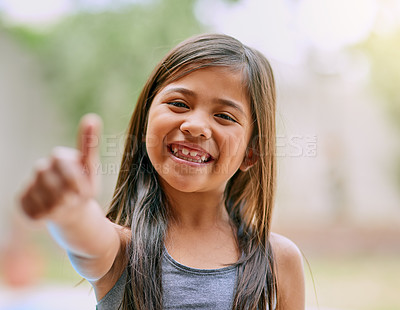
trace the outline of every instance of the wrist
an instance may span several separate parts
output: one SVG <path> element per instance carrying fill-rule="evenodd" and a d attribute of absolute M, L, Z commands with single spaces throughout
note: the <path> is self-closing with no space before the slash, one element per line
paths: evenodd
<path fill-rule="evenodd" d="M 75 225 L 84 219 L 86 214 L 88 213 L 88 209 L 92 208 L 94 204 L 98 204 L 92 199 L 88 198 L 84 199 L 81 197 L 73 196 L 75 197 L 70 197 L 66 203 L 62 205 L 56 207 L 50 212 L 46 218 L 46 222 L 55 225 L 65 228 Z"/>
<path fill-rule="evenodd" d="M 59 245 L 70 253 L 83 257 L 92 257 L 96 255 L 98 251 L 94 247 L 95 241 L 102 232 L 102 222 L 106 220 L 103 211 L 94 199 L 89 199 L 84 202 L 82 202 L 78 205 L 76 205 L 70 209 L 66 207 L 61 210 L 54 213 L 46 219 L 46 226 L 52 236 Z"/>

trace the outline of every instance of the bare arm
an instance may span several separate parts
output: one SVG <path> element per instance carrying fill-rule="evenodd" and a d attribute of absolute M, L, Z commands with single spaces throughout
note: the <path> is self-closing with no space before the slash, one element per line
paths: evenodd
<path fill-rule="evenodd" d="M 78 150 L 66 148 L 56 148 L 50 158 L 43 160 L 36 170 L 35 176 L 21 197 L 22 210 L 32 219 L 44 219 L 52 236 L 67 252 L 75 269 L 84 277 L 91 281 L 96 281 L 105 275 L 110 269 L 120 248 L 120 238 L 115 225 L 105 217 L 102 210 L 94 198 L 97 185 L 96 167 L 98 167 L 98 147 L 101 128 L 101 121 L 97 116 L 87 115 L 81 120 L 78 138 Z"/>
<path fill-rule="evenodd" d="M 300 251 L 294 243 L 288 239 L 280 235 L 272 233 L 271 236 L 271 242 L 276 260 L 278 289 L 278 310 L 305 310 L 305 291 L 304 276 L 302 256 Z"/>
<path fill-rule="evenodd" d="M 47 226 L 52 236 L 67 252 L 73 266 L 80 275 L 92 282 L 101 278 L 109 271 L 113 264 L 120 246 L 120 240 L 115 226 L 104 216 L 103 212 L 95 200 L 90 200 L 85 205 L 79 206 L 79 211 L 68 214 L 62 219 L 52 220 L 47 220 Z"/>

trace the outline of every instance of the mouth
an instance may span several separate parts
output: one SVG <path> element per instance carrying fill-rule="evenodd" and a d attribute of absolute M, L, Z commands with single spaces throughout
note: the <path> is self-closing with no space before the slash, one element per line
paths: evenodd
<path fill-rule="evenodd" d="M 168 145 L 169 152 L 175 157 L 189 162 L 190 162 L 202 164 L 212 162 L 213 158 L 210 154 L 204 151 L 197 149 L 192 148 L 185 145 L 178 144 L 174 143 L 172 143 Z"/>

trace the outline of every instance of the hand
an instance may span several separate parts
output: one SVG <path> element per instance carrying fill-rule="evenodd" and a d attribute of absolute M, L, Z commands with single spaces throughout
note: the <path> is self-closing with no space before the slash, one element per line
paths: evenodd
<path fill-rule="evenodd" d="M 78 150 L 70 148 L 58 147 L 54 149 L 51 156 L 38 162 L 33 180 L 27 187 L 21 196 L 21 203 L 23 211 L 32 219 L 51 218 L 58 214 L 61 218 L 65 215 L 85 204 L 95 196 L 98 185 L 97 171 L 99 160 L 99 146 L 102 123 L 100 117 L 94 114 L 87 114 L 80 121 L 78 136 Z M 60 215 L 59 211 L 65 210 Z"/>

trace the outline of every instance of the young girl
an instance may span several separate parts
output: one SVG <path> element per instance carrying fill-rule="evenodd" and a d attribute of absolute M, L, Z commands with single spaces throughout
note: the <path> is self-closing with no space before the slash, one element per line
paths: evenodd
<path fill-rule="evenodd" d="M 270 232 L 271 216 L 274 200 L 276 172 L 275 147 L 275 89 L 273 75 L 268 61 L 257 51 L 226 35 L 201 35 L 184 41 L 171 51 L 155 68 L 140 95 L 130 123 L 119 175 L 111 206 L 106 217 L 95 200 L 96 172 L 101 122 L 95 115 L 87 115 L 81 120 L 78 151 L 56 147 L 51 157 L 38 166 L 35 177 L 22 196 L 21 201 L 24 211 L 32 218 L 45 218 L 52 235 L 66 250 L 75 269 L 94 286 L 99 309 L 131 309 L 144 310 L 167 309 L 304 309 L 304 282 L 301 256 L 296 246 L 286 238 Z"/>

